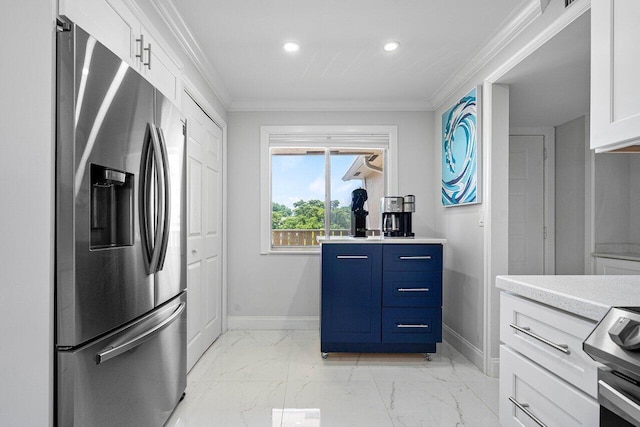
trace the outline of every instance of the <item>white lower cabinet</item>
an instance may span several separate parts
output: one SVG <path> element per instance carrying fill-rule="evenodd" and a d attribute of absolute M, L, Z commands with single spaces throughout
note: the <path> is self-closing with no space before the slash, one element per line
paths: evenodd
<path fill-rule="evenodd" d="M 500 352 L 500 420 L 503 426 L 599 426 L 599 406 L 597 402 L 597 364 L 582 349 L 583 342 L 595 326 L 596 322 L 517 296 L 503 292 L 501 296 L 500 334 L 503 345 Z"/>
<path fill-rule="evenodd" d="M 601 275 L 640 275 L 640 261 L 636 261 L 601 257 L 596 257 L 596 274 Z"/>
<path fill-rule="evenodd" d="M 595 399 L 583 393 L 545 369 L 534 363 L 503 344 L 500 350 L 500 421 L 503 427 L 518 426 L 543 426 L 554 427 L 591 426 L 595 427 L 599 426 L 599 406 Z"/>

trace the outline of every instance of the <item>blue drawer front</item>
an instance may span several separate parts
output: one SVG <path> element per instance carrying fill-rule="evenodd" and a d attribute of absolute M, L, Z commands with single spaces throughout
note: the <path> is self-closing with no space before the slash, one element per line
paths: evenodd
<path fill-rule="evenodd" d="M 442 333 L 441 329 L 442 317 L 441 308 L 383 308 L 382 313 L 382 338 L 383 342 L 426 343 L 442 342 Z"/>
<path fill-rule="evenodd" d="M 338 244 L 334 245 L 323 245 L 322 252 L 321 329 L 321 340 L 339 342 L 380 342 L 381 332 L 380 318 L 381 314 L 381 278 L 380 265 L 382 261 L 382 250 L 380 245 L 360 244 Z"/>
<path fill-rule="evenodd" d="M 430 244 L 383 244 L 383 263 L 384 271 L 442 271 L 442 245 Z"/>
<path fill-rule="evenodd" d="M 428 271 L 426 272 L 385 272 L 383 278 L 383 306 L 392 307 L 442 307 L 442 272 L 436 272 Z"/>

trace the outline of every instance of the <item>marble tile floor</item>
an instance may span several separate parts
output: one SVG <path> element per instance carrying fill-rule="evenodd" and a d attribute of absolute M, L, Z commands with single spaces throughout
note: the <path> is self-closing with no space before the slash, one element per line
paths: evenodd
<path fill-rule="evenodd" d="M 327 359 L 321 359 L 318 331 L 300 330 L 276 331 L 230 331 L 220 336 L 197 363 L 187 377 L 186 397 L 178 406 L 166 424 L 170 427 L 239 426 L 264 427 L 423 426 L 498 426 L 498 379 L 487 377 L 447 343 L 438 344 L 436 352 L 428 362 L 422 354 L 355 354 L 331 353 Z"/>

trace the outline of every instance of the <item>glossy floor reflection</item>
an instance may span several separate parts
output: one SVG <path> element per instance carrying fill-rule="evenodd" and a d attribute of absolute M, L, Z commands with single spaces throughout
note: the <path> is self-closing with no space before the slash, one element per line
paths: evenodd
<path fill-rule="evenodd" d="M 321 358 L 318 331 L 296 330 L 292 331 L 231 331 L 224 334 L 212 345 L 188 375 L 186 395 L 166 424 L 172 427 L 226 426 L 272 427 L 415 426 L 498 426 L 498 380 L 484 375 L 472 364 L 446 343 L 440 344 L 429 362 L 420 354 L 349 354 L 333 353 L 325 360 Z"/>

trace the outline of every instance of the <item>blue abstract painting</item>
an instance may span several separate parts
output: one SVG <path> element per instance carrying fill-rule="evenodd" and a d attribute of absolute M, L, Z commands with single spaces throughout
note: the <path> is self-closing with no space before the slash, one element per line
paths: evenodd
<path fill-rule="evenodd" d="M 479 203 L 478 184 L 478 174 L 479 170 L 478 159 L 478 140 L 479 134 L 478 103 L 479 87 L 473 89 L 442 115 L 442 206 L 454 206 Z"/>

